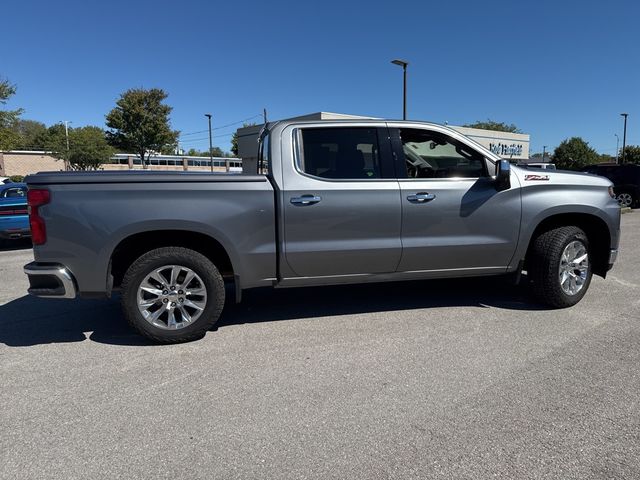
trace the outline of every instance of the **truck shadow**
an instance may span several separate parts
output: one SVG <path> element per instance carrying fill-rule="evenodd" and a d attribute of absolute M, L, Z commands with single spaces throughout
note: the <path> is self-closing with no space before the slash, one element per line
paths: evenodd
<path fill-rule="evenodd" d="M 546 310 L 544 306 L 532 302 L 527 296 L 524 288 L 506 283 L 504 279 L 496 277 L 485 278 L 432 280 L 418 281 L 286 289 L 256 289 L 244 293 L 242 303 L 227 302 L 224 313 L 215 328 L 222 328 L 231 325 L 366 313 L 448 307 L 474 307 L 485 309 L 492 307 L 510 310 L 530 311 L 535 310 Z"/>
<path fill-rule="evenodd" d="M 11 240 L 4 240 L 0 239 L 0 252 L 10 251 L 25 250 L 31 249 L 33 247 L 30 238 L 21 238 L 23 239 Z"/>
<path fill-rule="evenodd" d="M 510 285 L 498 278 L 477 278 L 433 281 L 422 281 L 360 285 L 300 288 L 296 289 L 257 289 L 245 293 L 241 305 L 233 303 L 231 290 L 221 319 L 214 329 L 220 329 L 232 325 L 291 320 L 363 313 L 445 307 L 476 307 L 481 310 L 492 307 L 517 311 L 541 310 L 545 308 L 529 302 L 523 288 Z M 143 346 L 152 344 L 132 331 L 122 316 L 118 298 L 107 300 L 49 300 L 25 296 L 0 306 L 0 343 L 14 347 L 54 343 L 80 342 L 88 338 L 99 343 L 127 346 Z"/>

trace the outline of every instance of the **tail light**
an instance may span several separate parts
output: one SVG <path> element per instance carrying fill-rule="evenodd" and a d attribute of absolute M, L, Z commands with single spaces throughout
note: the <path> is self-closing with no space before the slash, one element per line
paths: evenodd
<path fill-rule="evenodd" d="M 46 229 L 44 220 L 39 213 L 39 207 L 48 204 L 50 201 L 50 192 L 45 189 L 34 189 L 28 188 L 27 197 L 29 213 L 29 217 L 32 240 L 33 245 L 40 245 L 46 243 Z"/>

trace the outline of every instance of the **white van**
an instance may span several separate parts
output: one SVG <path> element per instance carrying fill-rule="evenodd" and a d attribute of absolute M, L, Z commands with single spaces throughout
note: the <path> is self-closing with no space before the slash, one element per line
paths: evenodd
<path fill-rule="evenodd" d="M 521 165 L 521 166 L 525 166 L 530 168 L 543 169 L 556 170 L 556 165 L 552 163 L 548 163 L 544 162 L 546 163 L 530 163 Z"/>

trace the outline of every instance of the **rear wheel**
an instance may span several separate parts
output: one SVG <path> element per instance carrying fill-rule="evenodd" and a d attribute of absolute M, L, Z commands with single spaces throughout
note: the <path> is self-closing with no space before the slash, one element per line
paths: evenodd
<path fill-rule="evenodd" d="M 534 239 L 528 260 L 528 274 L 532 281 L 533 294 L 539 302 L 557 308 L 562 308 L 574 305 L 580 301 L 588 289 L 592 276 L 592 270 L 589 258 L 589 245 L 587 236 L 582 230 L 574 226 L 568 226 L 550 230 L 541 234 Z"/>
<path fill-rule="evenodd" d="M 165 247 L 150 251 L 139 258 L 131 265 L 124 277 L 122 288 L 122 305 L 125 316 L 130 324 L 141 334 L 158 343 L 179 343 L 201 338 L 217 321 L 224 305 L 225 293 L 223 280 L 218 270 L 208 258 L 195 251 L 179 247 Z"/>

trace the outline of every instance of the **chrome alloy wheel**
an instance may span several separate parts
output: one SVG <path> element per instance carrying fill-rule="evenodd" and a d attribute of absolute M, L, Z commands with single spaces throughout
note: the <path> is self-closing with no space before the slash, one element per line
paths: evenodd
<path fill-rule="evenodd" d="M 565 294 L 572 296 L 581 291 L 584 286 L 587 279 L 589 270 L 588 254 L 585 244 L 578 240 L 574 240 L 566 246 L 562 254 L 559 269 L 559 277 L 560 285 Z"/>
<path fill-rule="evenodd" d="M 167 330 L 181 329 L 188 326 L 197 320 L 205 309 L 207 302 L 206 288 L 201 278 L 192 269 L 178 265 L 167 265 L 156 269 L 144 278 L 138 288 L 137 301 L 138 309 L 147 322 L 156 327 Z"/>
<path fill-rule="evenodd" d="M 633 202 L 633 198 L 631 194 L 624 192 L 626 193 L 621 193 L 616 196 L 616 199 L 621 207 L 629 207 L 631 206 Z"/>

